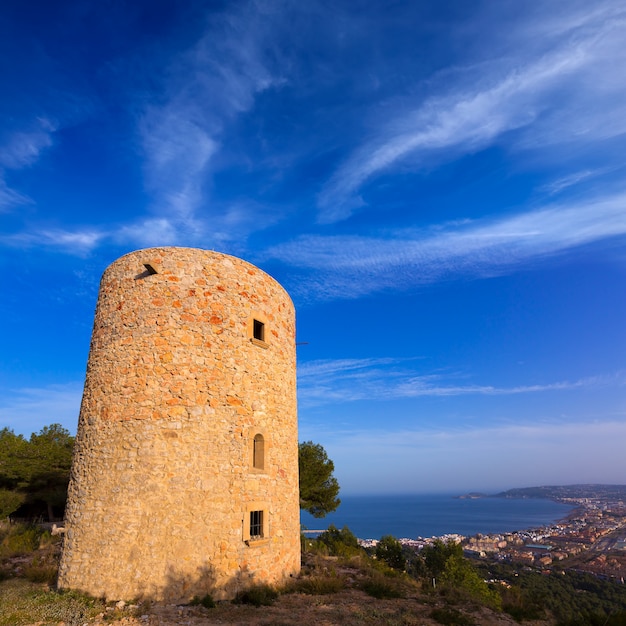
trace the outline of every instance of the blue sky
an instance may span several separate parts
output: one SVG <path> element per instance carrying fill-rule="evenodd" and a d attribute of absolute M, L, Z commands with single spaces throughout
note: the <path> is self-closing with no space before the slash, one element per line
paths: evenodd
<path fill-rule="evenodd" d="M 291 294 L 298 312 L 300 440 L 321 442 L 333 460 L 344 493 L 494 490 L 518 486 L 583 482 L 623 483 L 626 476 L 626 79 L 626 8 L 621 1 L 322 1 L 190 2 L 7 1 L 0 10 L 0 259 L 3 281 L 0 315 L 0 423 L 26 435 L 56 421 L 75 432 L 99 279 L 106 266 L 124 253 L 147 246 L 176 245 L 213 249 L 242 257 L 272 274 Z"/>

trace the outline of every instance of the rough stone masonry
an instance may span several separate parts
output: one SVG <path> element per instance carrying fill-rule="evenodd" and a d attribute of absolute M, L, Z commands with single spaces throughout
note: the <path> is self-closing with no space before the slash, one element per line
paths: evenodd
<path fill-rule="evenodd" d="M 295 311 L 289 296 L 277 282 L 255 266 L 232 256 L 198 249 L 165 247 L 135 251 L 115 261 L 104 273 L 100 287 L 78 427 L 66 515 L 66 534 L 59 574 L 59 588 L 70 588 L 108 599 L 186 600 L 209 593 L 216 598 L 228 598 L 252 583 L 279 583 L 299 570 L 300 560 L 295 342 Z"/>

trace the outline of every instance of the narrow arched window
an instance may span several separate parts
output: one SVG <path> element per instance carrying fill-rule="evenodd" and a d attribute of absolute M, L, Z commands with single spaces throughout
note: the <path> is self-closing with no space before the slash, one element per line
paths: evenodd
<path fill-rule="evenodd" d="M 265 444 L 263 436 L 260 434 L 255 434 L 253 441 L 253 468 L 263 470 L 264 468 Z"/>

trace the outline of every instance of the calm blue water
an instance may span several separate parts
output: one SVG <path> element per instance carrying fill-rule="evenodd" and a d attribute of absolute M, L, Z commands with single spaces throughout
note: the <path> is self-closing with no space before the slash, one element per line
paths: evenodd
<path fill-rule="evenodd" d="M 388 533 L 398 538 L 409 538 L 439 536 L 449 533 L 457 533 L 468 536 L 478 533 L 495 533 L 526 529 L 545 525 L 565 517 L 573 507 L 548 500 L 495 498 L 461 499 L 448 495 L 396 495 L 392 496 L 349 496 L 341 497 L 342 502 L 337 511 L 320 519 L 313 518 L 310 514 L 302 512 L 301 519 L 304 529 L 326 529 L 331 523 L 340 528 L 347 525 L 357 537 L 364 539 L 370 538 L 377 539 Z"/>

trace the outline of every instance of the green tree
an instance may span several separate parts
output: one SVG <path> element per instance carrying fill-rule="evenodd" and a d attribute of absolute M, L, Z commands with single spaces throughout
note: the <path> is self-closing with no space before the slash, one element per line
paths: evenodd
<path fill-rule="evenodd" d="M 475 600 L 483 604 L 498 610 L 501 609 L 501 598 L 497 591 L 493 590 L 489 586 L 481 577 L 469 561 L 465 558 L 451 557 L 446 563 L 445 568 L 440 578 L 441 584 L 457 590 L 462 590 L 469 596 Z"/>
<path fill-rule="evenodd" d="M 401 571 L 405 571 L 406 561 L 402 545 L 396 538 L 391 535 L 386 535 L 381 538 L 376 547 L 375 554 L 377 559 L 384 562 L 393 569 Z"/>
<path fill-rule="evenodd" d="M 461 545 L 453 542 L 447 542 L 437 539 L 430 545 L 424 547 L 421 553 L 424 559 L 425 565 L 431 578 L 437 578 L 445 571 L 448 561 L 452 559 L 463 559 L 463 553 Z"/>
<path fill-rule="evenodd" d="M 57 423 L 43 428 L 38 434 L 32 434 L 29 442 L 30 446 L 31 461 L 29 481 L 27 489 L 27 500 L 42 501 L 46 504 L 49 520 L 54 519 L 54 509 L 63 509 L 65 505 L 70 474 L 74 439 L 67 430 Z"/>
<path fill-rule="evenodd" d="M 20 489 L 26 485 L 24 468 L 27 455 L 28 442 L 21 435 L 17 435 L 11 430 L 3 427 L 0 431 L 0 519 L 4 519 L 16 510 L 24 501 L 26 496 Z"/>
<path fill-rule="evenodd" d="M 10 429 L 5 427 L 0 432 L 0 488 L 12 490 L 19 487 L 24 475 L 24 459 L 27 455 L 27 451 L 28 443 L 22 435 L 17 435 Z"/>
<path fill-rule="evenodd" d="M 43 428 L 39 433 L 33 433 L 28 440 L 6 428 L 0 430 L 0 518 L 5 517 L 17 510 L 21 504 L 43 502 L 46 507 L 49 519 L 53 519 L 55 507 L 60 513 L 65 505 L 69 479 L 74 438 L 70 436 L 69 432 L 57 423 Z"/>
<path fill-rule="evenodd" d="M 341 501 L 338 497 L 339 485 L 333 474 L 334 464 L 328 457 L 326 452 L 320 444 L 315 444 L 311 441 L 299 443 L 299 470 L 300 492 L 300 508 L 309 512 L 316 518 L 320 518 L 337 509 Z"/>
<path fill-rule="evenodd" d="M 360 546 L 357 538 L 346 525 L 340 530 L 331 524 L 328 529 L 319 535 L 316 540 L 316 544 L 325 546 L 330 556 L 352 556 L 363 553 L 363 549 Z"/>
<path fill-rule="evenodd" d="M 481 603 L 496 609 L 501 609 L 501 599 L 497 591 L 490 589 L 488 585 L 469 561 L 464 557 L 461 545 L 453 542 L 444 542 L 437 539 L 432 545 L 424 547 L 421 553 L 429 576 L 439 583 L 439 587 L 455 593 L 461 592 Z"/>
<path fill-rule="evenodd" d="M 5 519 L 20 507 L 23 502 L 25 499 L 25 495 L 19 492 L 5 489 L 0 489 L 0 521 Z"/>

